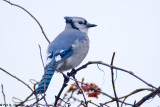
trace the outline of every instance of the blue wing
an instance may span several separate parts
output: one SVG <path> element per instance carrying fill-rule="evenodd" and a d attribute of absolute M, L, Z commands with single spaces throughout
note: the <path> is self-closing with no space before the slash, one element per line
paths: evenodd
<path fill-rule="evenodd" d="M 52 77 L 55 71 L 54 66 L 55 68 L 59 65 L 58 64 L 62 62 L 70 56 L 72 55 L 73 51 L 71 47 L 70 48 L 56 53 L 54 54 L 52 53 L 46 58 L 51 61 L 47 64 L 49 65 L 46 65 L 45 70 L 45 72 L 42 78 L 36 91 L 36 94 L 43 93 L 47 90 L 48 87 Z M 59 59 L 56 59 L 56 57 L 59 57 Z"/>

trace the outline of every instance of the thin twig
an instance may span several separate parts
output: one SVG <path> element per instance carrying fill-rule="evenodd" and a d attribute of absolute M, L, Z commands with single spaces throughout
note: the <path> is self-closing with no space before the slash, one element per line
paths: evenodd
<path fill-rule="evenodd" d="M 133 105 L 135 106 L 132 107 L 139 107 L 147 100 L 151 98 L 154 98 L 156 94 L 157 95 L 159 92 L 160 94 L 160 86 L 159 88 L 149 94 L 141 99 L 140 101 Z"/>
<path fill-rule="evenodd" d="M 45 33 L 43 29 L 43 28 L 38 20 L 27 10 L 21 6 L 18 5 L 10 2 L 11 1 L 3 0 L 4 1 L 10 4 L 11 5 L 15 6 L 22 9 L 23 10 L 33 18 L 39 26 L 42 32 L 42 33 L 49 44 L 50 44 L 50 42 Z"/>
<path fill-rule="evenodd" d="M 77 81 L 77 82 L 90 87 L 95 91 L 100 93 L 110 98 L 114 101 L 119 100 L 117 101 L 125 104 L 127 105 L 134 106 L 131 104 L 127 103 L 120 100 L 116 99 L 113 97 L 97 89 L 85 83 L 83 83 L 79 81 Z M 76 80 L 72 78 L 68 78 L 74 81 L 76 81 Z M 64 73 L 63 75 L 65 75 Z"/>
<path fill-rule="evenodd" d="M 46 103 L 46 107 L 47 105 L 49 107 L 49 106 L 46 100 L 45 95 L 44 98 L 44 102 Z M 45 94 L 45 93 L 44 92 L 44 94 Z"/>
<path fill-rule="evenodd" d="M 58 94 L 55 98 L 55 101 L 54 106 L 56 107 L 59 99 L 60 99 L 60 96 L 65 88 L 68 84 L 67 83 L 69 82 L 69 78 L 65 75 L 63 75 L 64 79 L 64 82 Z"/>
<path fill-rule="evenodd" d="M 12 101 L 15 103 L 19 103 L 24 102 L 20 99 L 15 97 L 12 97 Z M 15 100 L 19 100 L 20 101 L 15 101 Z"/>
<path fill-rule="evenodd" d="M 42 56 L 41 48 L 42 47 L 38 44 L 40 52 L 41 62 L 42 60 L 43 67 L 45 67 L 44 64 Z"/>
<path fill-rule="evenodd" d="M 84 83 L 77 81 L 77 82 L 90 87 L 95 91 L 100 93 L 112 99 L 112 101 L 114 101 L 118 100 L 118 102 L 124 103 L 124 104 L 132 106 L 134 105 L 127 103 L 120 100 L 116 99 L 113 97 L 97 89 L 85 83 Z M 76 80 L 72 78 L 71 78 L 70 79 L 74 81 Z"/>
<path fill-rule="evenodd" d="M 25 100 L 14 106 L 18 107 L 21 106 L 27 101 L 28 101 L 28 100 L 34 93 L 33 91 Z"/>
<path fill-rule="evenodd" d="M 68 107 L 72 105 L 66 101 L 62 100 L 64 99 L 58 98 L 66 104 L 68 104 Z M 59 104 L 58 107 L 60 106 Z M 64 107 L 66 107 L 65 105 Z"/>
<path fill-rule="evenodd" d="M 12 77 L 16 79 L 22 83 L 26 86 L 33 92 L 32 88 L 30 86 L 20 79 L 8 72 L 2 68 L 0 66 L 0 70 L 1 70 Z"/>
<path fill-rule="evenodd" d="M 38 98 L 36 94 L 37 93 L 34 93 L 36 100 L 37 104 L 36 102 L 36 107 L 38 107 Z M 36 92 L 36 85 L 40 83 L 36 82 L 38 83 L 34 84 L 34 86 L 33 89 L 34 87 L 34 92 Z"/>
<path fill-rule="evenodd" d="M 125 96 L 119 98 L 119 99 L 124 98 L 123 102 L 124 101 L 125 102 L 127 98 L 131 96 L 132 95 L 133 95 L 142 91 L 147 91 L 145 90 L 149 91 L 153 91 L 152 92 L 155 90 L 148 88 L 144 88 L 140 89 L 137 89 L 131 93 Z M 123 106 L 123 103 L 121 103 L 121 107 Z"/>
<path fill-rule="evenodd" d="M 68 100 L 66 102 L 70 102 L 68 101 L 73 97 L 73 93 L 76 91 L 72 91 L 70 97 L 66 99 Z M 64 100 L 65 98 L 66 97 L 68 92 L 66 92 L 63 98 Z M 65 107 L 66 103 L 64 105 L 64 107 Z M 59 104 L 60 104 L 60 103 L 59 102 Z"/>
<path fill-rule="evenodd" d="M 153 88 L 157 89 L 157 88 L 143 80 L 139 77 L 137 76 L 132 72 L 118 67 L 114 66 L 104 63 L 101 61 L 89 61 L 89 62 L 83 65 L 75 70 L 77 72 L 82 69 L 86 68 L 88 65 L 95 64 L 99 64 L 104 65 L 111 68 L 126 72 L 127 73 L 128 73 L 137 78 L 149 86 L 151 86 Z M 92 88 L 96 91 L 101 93 L 106 96 L 107 96 L 113 100 L 114 101 L 118 100 L 118 102 L 124 103 L 124 104 L 132 106 L 134 105 L 127 103 L 120 100 L 116 99 L 113 97 L 105 93 L 98 90 L 91 86 L 87 84 L 83 83 L 83 84 L 88 86 Z M 64 74 L 54 67 L 53 67 L 55 70 L 63 74 L 64 75 L 66 74 Z M 75 81 L 75 79 L 69 78 L 71 79 Z M 80 81 L 79 83 L 81 83 Z"/>
<path fill-rule="evenodd" d="M 138 93 L 142 91 L 155 91 L 153 89 L 149 88 L 140 88 L 142 89 L 137 89 L 129 94 L 121 97 L 118 98 L 120 99 L 125 98 Z"/>
<path fill-rule="evenodd" d="M 123 71 L 130 74 L 131 75 L 135 77 L 147 85 L 153 88 L 158 89 L 156 87 L 150 84 L 142 79 L 136 75 L 131 71 L 126 70 L 118 67 L 107 64 L 101 61 L 89 61 L 89 62 L 83 65 L 77 69 L 75 70 L 78 71 L 85 68 L 89 65 L 94 64 L 100 64 L 108 67 L 114 69 L 118 70 Z"/>
<path fill-rule="evenodd" d="M 65 76 L 72 80 L 76 82 L 76 80 L 73 78 L 69 78 L 67 75 L 72 76 L 70 75 L 76 74 L 76 72 L 82 69 L 84 69 L 80 67 L 81 69 L 78 68 L 79 70 L 75 70 L 73 73 L 73 70 L 69 73 L 66 75 L 65 74 L 53 66 L 51 66 L 51 67 L 60 73 L 64 76 Z M 117 100 L 113 97 L 103 92 L 102 92 L 95 88 L 87 84 L 83 83 L 81 84 L 86 85 L 90 87 L 94 90 L 100 93 L 101 93 L 106 96 L 110 98 L 115 101 Z M 132 105 L 130 104 L 123 102 L 127 105 Z M 82 83 L 78 81 L 77 81 L 77 82 Z M 122 102 L 121 100 L 120 102 Z"/>
<path fill-rule="evenodd" d="M 38 98 L 35 92 L 36 92 L 36 89 L 35 88 L 38 83 L 39 82 L 35 83 L 33 87 L 34 91 L 23 101 L 21 101 L 18 105 L 17 103 L 16 107 L 23 105 L 26 101 L 27 102 L 30 97 L 32 97 L 32 95 L 35 95 L 36 101 L 36 107 L 38 107 Z"/>
<path fill-rule="evenodd" d="M 83 96 L 85 104 L 86 104 L 86 107 L 87 107 L 87 102 L 84 94 L 83 91 L 79 85 L 76 78 L 75 77 L 75 76 L 77 72 L 75 69 L 71 69 L 73 70 L 69 73 L 67 73 L 68 76 L 72 76 L 75 81 L 77 86 L 81 92 Z"/>
<path fill-rule="evenodd" d="M 56 105 L 59 106 L 60 106 L 62 102 L 63 102 L 66 97 L 68 92 L 66 90 L 66 92 L 63 97 L 61 101 Z M 66 102 L 68 102 L 67 100 Z"/>
<path fill-rule="evenodd" d="M 90 100 L 86 102 L 92 104 L 95 106 L 99 107 L 100 106 L 94 103 Z"/>
<path fill-rule="evenodd" d="M 39 99 L 37 99 L 39 100 L 35 102 L 31 105 L 34 106 L 36 104 L 41 105 L 37 103 L 42 100 L 42 98 L 43 100 L 46 95 L 45 94 Z"/>
<path fill-rule="evenodd" d="M 24 101 L 20 102 L 17 106 L 22 105 L 27 101 L 28 101 L 29 98 L 33 95 L 37 96 L 34 94 L 34 92 L 30 86 L 20 79 L 8 72 L 2 68 L 0 66 L 0 70 L 1 70 L 12 77 L 19 81 L 29 88 L 32 92 Z"/>
<path fill-rule="evenodd" d="M 122 101 L 118 99 L 116 99 L 113 97 L 101 91 L 100 91 L 97 89 L 85 83 L 82 84 L 86 85 L 90 87 L 94 90 L 98 92 L 103 94 L 103 95 L 107 96 L 113 100 L 114 101 L 118 100 L 116 101 L 123 103 L 127 105 L 133 106 L 133 105 Z"/>
<path fill-rule="evenodd" d="M 3 84 L 1 84 L 2 92 L 4 101 L 5 107 L 7 107 L 6 102 L 5 95 L 3 87 Z"/>
<path fill-rule="evenodd" d="M 116 92 L 114 81 L 114 77 L 113 68 L 111 68 L 111 72 L 112 84 L 113 89 L 115 97 L 117 100 L 118 98 Z M 113 66 L 114 56 L 115 56 L 115 52 L 114 51 L 111 62 L 111 66 Z M 117 107 L 119 107 L 118 99 L 117 101 L 116 99 L 116 101 Z"/>
<path fill-rule="evenodd" d="M 149 91 L 153 91 L 153 89 L 149 88 L 140 88 L 142 89 L 137 89 L 130 93 L 124 96 L 117 98 L 120 99 L 127 98 L 132 95 L 136 94 L 142 91 L 147 91 L 145 90 Z M 102 104 L 103 105 L 113 102 L 115 101 L 111 100 L 109 101 L 108 101 Z M 123 104 L 123 103 L 122 102 L 122 104 Z"/>
<path fill-rule="evenodd" d="M 71 98 L 75 101 L 81 102 L 82 101 L 76 98 L 77 97 L 72 96 Z"/>
<path fill-rule="evenodd" d="M 76 83 L 82 94 L 84 99 L 84 101 L 86 105 L 85 107 L 88 107 L 86 99 L 82 89 L 81 88 L 78 83 L 76 77 L 75 79 L 75 75 L 71 76 L 74 78 Z"/>
<path fill-rule="evenodd" d="M 68 84 L 66 83 L 68 83 L 70 78 L 58 69 L 56 67 L 52 66 L 50 66 L 58 72 L 62 74 L 64 78 L 64 82 L 57 96 L 55 96 L 55 101 L 54 106 L 56 107 L 59 99 L 60 99 L 60 95 L 61 95 L 64 89 Z"/>

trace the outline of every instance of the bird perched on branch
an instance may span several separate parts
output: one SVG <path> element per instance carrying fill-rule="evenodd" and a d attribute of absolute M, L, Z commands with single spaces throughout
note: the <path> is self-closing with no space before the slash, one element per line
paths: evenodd
<path fill-rule="evenodd" d="M 48 54 L 47 58 L 47 62 L 45 68 L 45 72 L 42 78 L 36 91 L 36 94 L 43 93 L 47 90 L 48 87 L 52 77 L 55 71 L 54 67 L 55 68 L 61 71 L 65 71 L 68 70 L 73 69 L 79 65 L 83 60 L 86 56 L 88 52 L 89 48 L 89 44 L 88 31 L 89 28 L 97 26 L 98 25 L 88 23 L 84 18 L 78 17 L 64 17 L 64 18 L 66 21 L 66 26 L 63 32 L 62 32 L 52 41 L 48 47 L 47 54 Z"/>

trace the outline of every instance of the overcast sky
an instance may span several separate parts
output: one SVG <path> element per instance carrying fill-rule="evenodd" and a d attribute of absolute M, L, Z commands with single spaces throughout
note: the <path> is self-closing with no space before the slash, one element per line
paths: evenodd
<path fill-rule="evenodd" d="M 110 64 L 113 52 L 116 52 L 114 63 L 114 65 L 131 71 L 146 81 L 157 87 L 160 85 L 160 78 L 159 80 L 160 72 L 159 68 L 160 62 L 160 0 L 98 0 L 83 0 L 79 1 L 71 0 L 59 0 L 55 1 L 47 0 L 12 0 L 12 2 L 18 4 L 26 9 L 36 17 L 43 27 L 45 32 L 51 42 L 64 28 L 65 24 L 64 16 L 77 16 L 84 17 L 87 21 L 98 25 L 98 26 L 89 30 L 90 46 L 89 53 L 81 65 L 89 61 L 101 61 Z M 19 8 L 10 5 L 2 0 L 0 2 L 0 66 L 9 72 L 23 80 L 32 87 L 32 85 L 28 79 L 33 79 L 40 81 L 43 74 L 43 68 L 40 57 L 39 52 L 38 44 L 41 44 L 43 57 L 45 59 L 46 51 L 48 44 L 43 36 L 39 27 L 35 21 L 25 12 Z M 76 76 L 79 81 L 84 77 L 86 82 L 93 82 L 99 85 L 103 91 L 110 95 L 114 96 L 111 83 L 110 69 L 101 65 L 100 68 L 104 70 L 104 73 L 98 69 L 96 65 L 92 65 L 78 73 Z M 23 100 L 31 93 L 29 89 L 19 82 L 3 72 L 0 71 L 0 84 L 4 84 L 4 91 L 6 95 L 6 102 L 12 104 L 12 96 L 17 97 Z M 117 78 L 115 82 L 117 94 L 119 97 L 125 95 L 138 88 L 149 88 L 147 85 L 127 74 L 121 71 L 117 71 Z M 55 73 L 46 94 L 47 94 L 46 98 L 49 104 L 54 102 L 54 97 L 58 92 L 63 82 L 63 78 L 61 74 Z M 160 100 L 157 95 L 153 100 L 150 100 L 143 104 L 142 107 L 150 107 L 154 105 L 154 107 L 160 106 Z M 133 104 L 135 100 L 138 101 L 144 96 L 149 93 L 145 91 L 129 98 L 125 101 Z M 104 96 L 100 96 L 98 100 L 94 98 L 90 99 L 98 103 L 102 103 L 110 99 Z M 0 104 L 3 103 L 2 97 L 2 93 L 0 93 Z M 114 107 L 115 103 L 113 104 L 108 104 L 112 107 Z M 73 84 L 73 81 L 69 82 Z"/>

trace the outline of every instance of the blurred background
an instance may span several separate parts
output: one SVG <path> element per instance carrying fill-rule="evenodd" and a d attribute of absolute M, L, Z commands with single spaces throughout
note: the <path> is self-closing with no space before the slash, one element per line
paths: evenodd
<path fill-rule="evenodd" d="M 83 0 L 79 1 L 71 0 L 59 0 L 55 1 L 45 0 L 12 0 L 10 1 L 21 6 L 28 10 L 32 14 L 34 15 L 41 24 L 49 40 L 51 41 L 64 29 L 65 25 L 64 16 L 79 16 L 84 18 L 91 23 L 97 24 L 98 26 L 89 30 L 90 46 L 89 53 L 81 65 L 86 63 L 89 61 L 101 61 L 110 64 L 113 52 L 116 52 L 114 61 L 114 65 L 131 71 L 146 81 L 157 87 L 160 85 L 160 81 L 159 77 L 160 73 L 159 69 L 160 61 L 160 9 L 160 0 L 111 0 L 103 0 L 99 1 L 93 0 Z M 28 80 L 33 79 L 39 81 L 44 73 L 39 50 L 38 43 L 41 47 L 44 61 L 46 56 L 46 51 L 48 44 L 36 22 L 25 12 L 22 9 L 12 6 L 2 0 L 0 2 L 0 66 L 12 74 L 18 77 L 31 86 L 34 85 Z M 102 90 L 104 92 L 114 97 L 111 80 L 110 68 L 98 65 L 104 72 L 100 71 L 96 65 L 92 65 L 82 70 L 75 77 L 80 81 L 84 76 L 86 82 L 97 84 Z M 23 100 L 32 92 L 21 83 L 3 72 L 0 70 L 0 84 L 4 84 L 4 90 L 6 97 L 6 102 L 9 104 L 13 104 L 12 97 L 16 97 Z M 140 88 L 148 88 L 148 86 L 130 75 L 121 71 L 117 71 L 117 78 L 115 82 L 118 97 L 128 94 L 134 90 Z M 55 102 L 55 96 L 59 91 L 63 82 L 63 77 L 60 73 L 55 73 L 46 94 L 47 94 L 46 99 L 50 105 Z M 150 107 L 154 105 L 154 107 L 160 106 L 160 100 L 157 95 L 153 100 L 147 100 L 141 107 Z M 138 101 L 150 92 L 144 91 L 127 99 L 126 102 L 133 104 L 135 100 Z M 101 95 L 97 98 L 99 99 L 86 97 L 88 101 L 89 99 L 96 103 L 103 103 L 110 100 L 108 97 Z M 3 97 L 1 92 L 0 95 L 0 104 L 3 104 Z M 107 104 L 112 107 L 116 107 L 116 103 Z M 78 95 L 79 98 L 83 99 L 82 95 Z M 27 103 L 32 105 L 32 101 Z M 71 80 L 69 84 L 74 83 Z M 64 92 L 68 90 L 68 86 Z"/>

